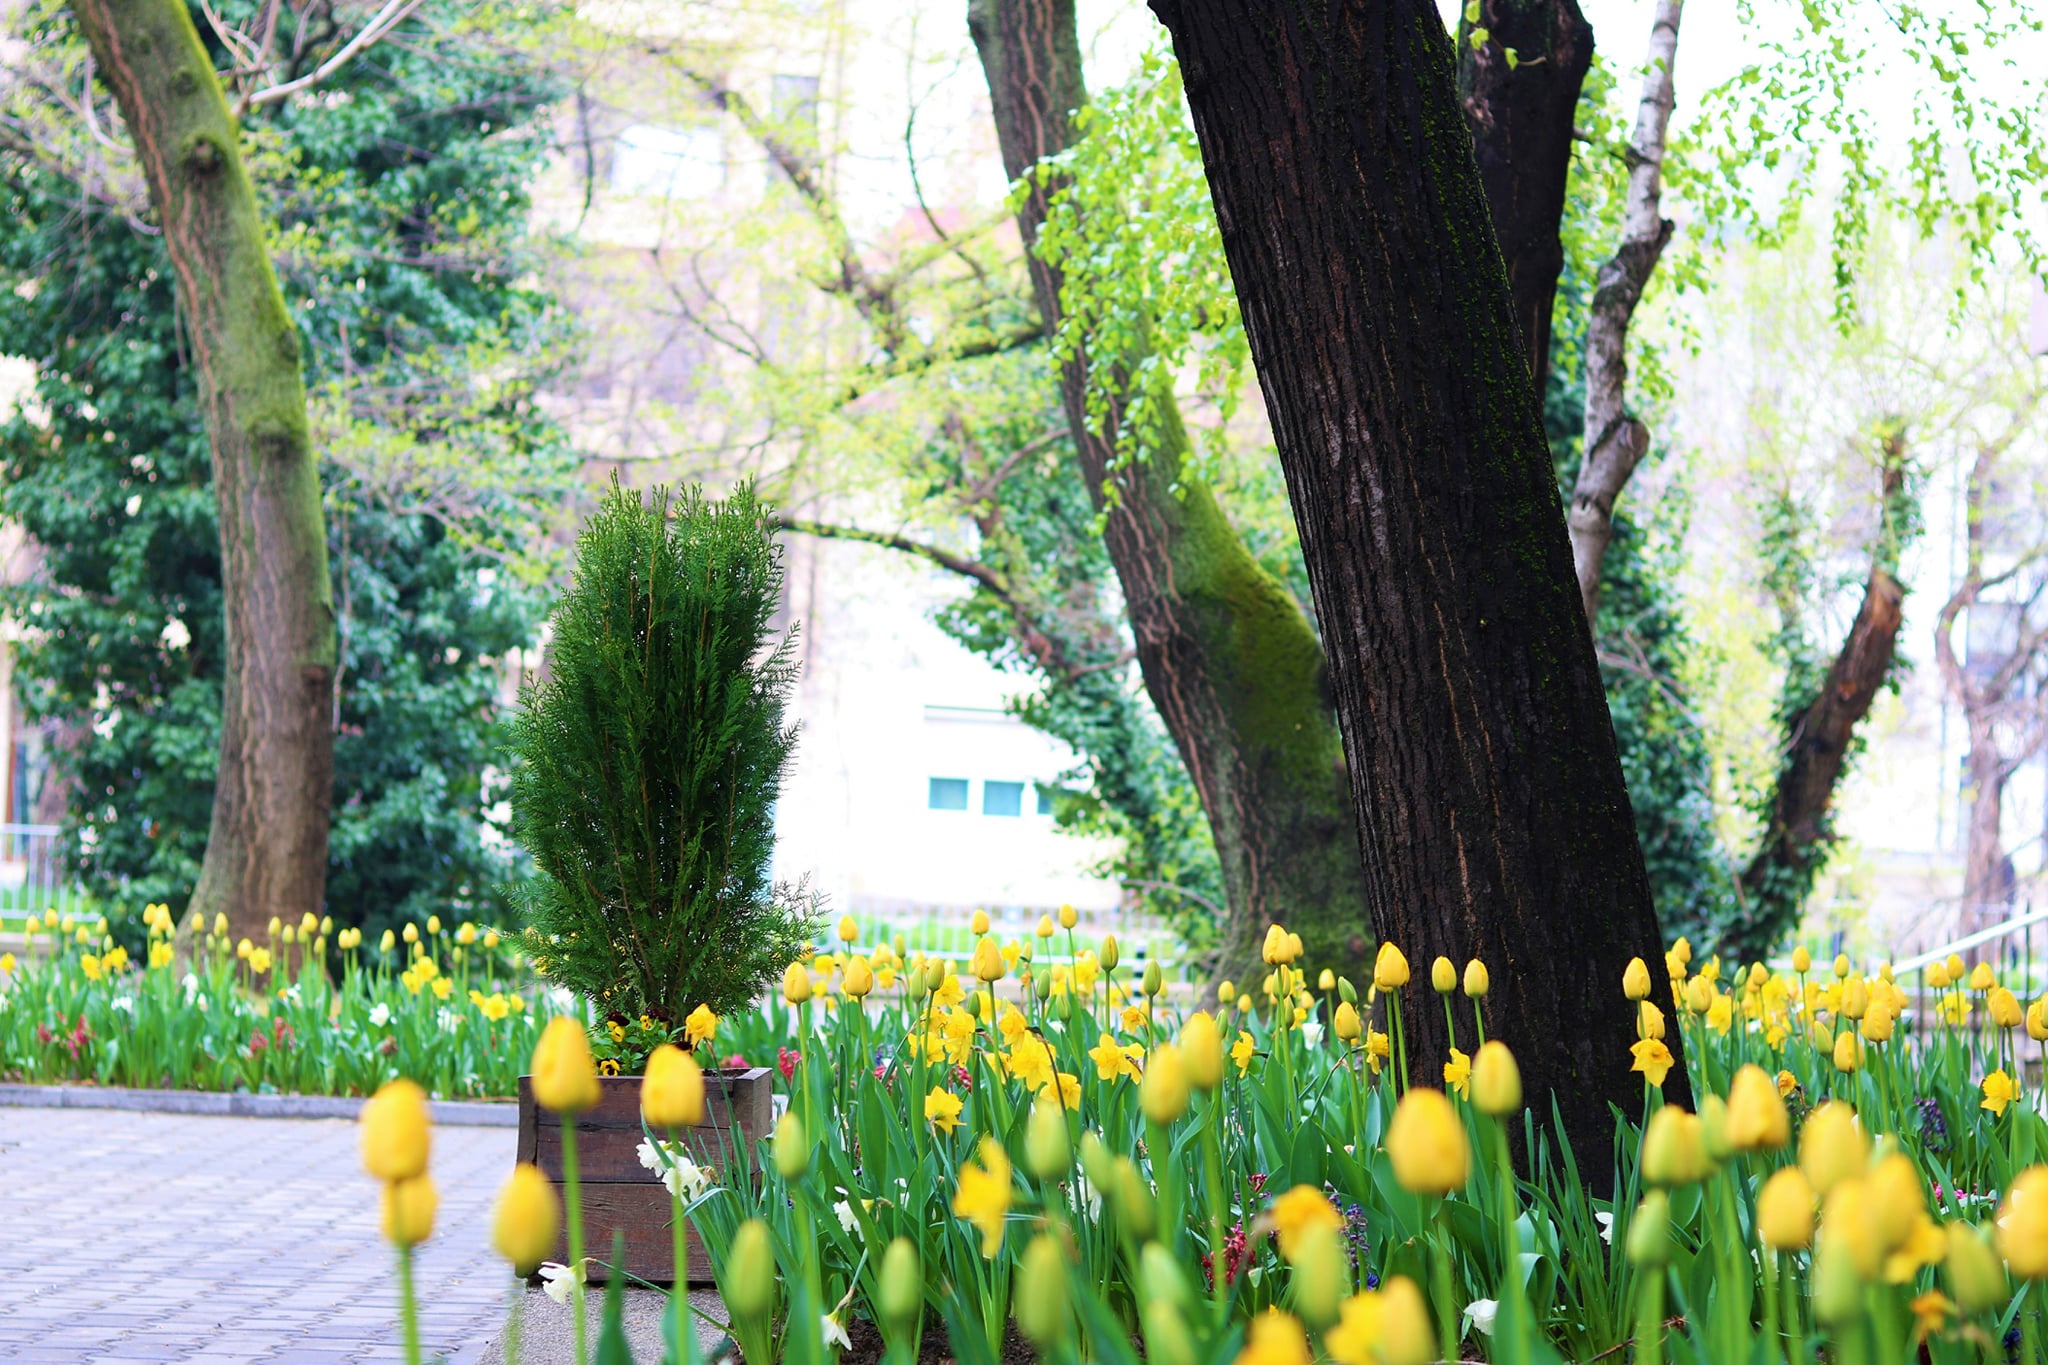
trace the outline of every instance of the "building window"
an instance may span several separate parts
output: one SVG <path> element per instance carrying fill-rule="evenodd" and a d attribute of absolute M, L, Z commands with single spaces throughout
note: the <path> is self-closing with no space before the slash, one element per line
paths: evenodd
<path fill-rule="evenodd" d="M 929 779 L 929 792 L 928 803 L 930 810 L 963 811 L 968 809 L 968 780 L 959 778 L 934 778 Z"/>
<path fill-rule="evenodd" d="M 1047 783 L 1038 783 L 1034 785 L 1035 801 L 1035 811 L 1037 815 L 1048 817 L 1055 813 L 1055 795 L 1058 789 L 1055 785 Z"/>
<path fill-rule="evenodd" d="M 621 194 L 670 199 L 697 199 L 712 196 L 722 188 L 724 179 L 723 149 L 718 128 L 672 129 L 637 123 L 621 131 L 614 146 L 611 171 L 611 187 Z"/>
<path fill-rule="evenodd" d="M 1022 816 L 1024 783 L 1007 781 L 986 781 L 984 787 L 983 814 L 991 816 L 1016 817 Z"/>

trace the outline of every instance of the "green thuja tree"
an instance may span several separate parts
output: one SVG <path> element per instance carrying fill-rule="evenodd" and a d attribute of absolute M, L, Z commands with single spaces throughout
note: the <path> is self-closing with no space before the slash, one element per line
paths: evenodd
<path fill-rule="evenodd" d="M 773 638 L 783 570 L 758 500 L 746 485 L 722 502 L 658 488 L 646 502 L 615 483 L 580 537 L 574 583 L 555 610 L 549 676 L 526 689 L 515 725 L 514 832 L 537 868 L 518 897 L 536 969 L 612 1014 L 645 1015 L 672 1024 L 700 1002 L 721 1013 L 744 1007 L 804 948 L 816 927 L 817 905 L 799 890 L 772 883 L 773 807 L 797 737 L 784 711 L 795 672 L 791 634 Z"/>

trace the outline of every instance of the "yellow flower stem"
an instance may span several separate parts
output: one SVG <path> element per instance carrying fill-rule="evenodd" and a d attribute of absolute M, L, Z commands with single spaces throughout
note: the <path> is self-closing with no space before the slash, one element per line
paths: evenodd
<path fill-rule="evenodd" d="M 1395 1052 L 1395 1092 L 1397 1097 L 1409 1088 L 1410 1080 L 1406 1059 L 1405 1038 L 1400 1006 L 1399 987 L 1387 993 L 1390 1026 Z"/>
<path fill-rule="evenodd" d="M 506 1328 L 504 1357 L 505 1365 L 519 1365 L 523 1311 L 527 1287 L 523 1279 L 515 1274 L 512 1280 L 512 1292 Z"/>
<path fill-rule="evenodd" d="M 1204 1174 L 1209 1216 L 1212 1292 L 1214 1307 L 1214 1327 L 1220 1331 L 1227 1321 L 1229 1298 L 1225 1219 L 1226 1211 L 1221 1170 L 1221 1129 L 1224 1105 L 1223 1092 L 1220 1087 L 1209 1096 L 1202 1126 Z"/>
<path fill-rule="evenodd" d="M 669 1304 L 673 1331 L 672 1338 L 678 1351 L 682 1350 L 686 1323 L 684 1305 L 687 1295 L 687 1267 L 686 1224 L 679 1179 L 671 1192 L 672 1206 L 672 1278 Z M 670 1127 L 667 1131 L 667 1139 L 671 1150 L 663 1154 L 666 1162 L 673 1166 L 673 1150 L 678 1143 L 677 1129 Z M 505 1365 L 517 1365 L 509 1357 Z"/>
<path fill-rule="evenodd" d="M 810 1054 L 812 1037 L 810 1000 L 797 1004 L 798 1024 L 799 1062 L 794 1080 L 797 1088 L 802 1120 L 806 1134 L 816 1134 L 818 1129 L 815 1123 L 811 1098 L 811 1075 Z"/>
<path fill-rule="evenodd" d="M 1790 1343 L 1781 1334 L 1779 1314 L 1780 1253 L 1772 1247 L 1759 1246 L 1759 1262 L 1761 1275 L 1763 1332 L 1766 1345 L 1765 1360 L 1768 1362 L 1783 1353 L 1790 1365 Z"/>
<path fill-rule="evenodd" d="M 574 1319 L 575 1363 L 581 1365 L 586 1359 L 585 1289 L 582 1273 L 584 1250 L 584 1234 L 573 1113 L 562 1113 L 562 1149 L 565 1195 Z"/>
<path fill-rule="evenodd" d="M 1502 1321 L 1494 1334 L 1494 1341 L 1501 1350 L 1501 1360 L 1507 1365 L 1526 1365 L 1531 1358 L 1529 1334 L 1531 1316 L 1520 1266 L 1519 1198 L 1506 1121 L 1491 1116 L 1481 1119 L 1484 1126 L 1492 1131 L 1498 1167 L 1499 1207 L 1503 1246 L 1503 1282 L 1498 1295 Z"/>
<path fill-rule="evenodd" d="M 2019 1315 L 2022 1335 L 2022 1346 L 2021 1359 L 2027 1365 L 2040 1365 L 2042 1358 L 2037 1318 L 2041 1308 L 2041 1292 L 2038 1282 L 2029 1282 L 2024 1291 Z"/>
<path fill-rule="evenodd" d="M 1457 1043 L 1456 1030 L 1450 996 L 1444 993 L 1440 998 L 1445 1016 L 1447 1033 L 1447 1048 L 1455 1050 Z M 1477 1049 L 1475 1044 L 1474 1056 Z"/>
<path fill-rule="evenodd" d="M 1638 1312 L 1633 1360 L 1635 1365 L 1661 1365 L 1663 1341 L 1662 1305 L 1666 1268 L 1662 1266 L 1643 1266 L 1638 1268 L 1637 1304 Z"/>
<path fill-rule="evenodd" d="M 1180 1251 L 1180 1238 L 1185 1225 L 1186 1182 L 1174 1156 L 1174 1147 L 1169 1133 L 1163 1125 L 1147 1119 L 1145 1125 L 1147 1146 L 1157 1198 L 1158 1236 L 1163 1245 L 1178 1258 Z"/>
<path fill-rule="evenodd" d="M 1460 1315 L 1454 1296 L 1451 1264 L 1445 1230 L 1440 1216 L 1430 1216 L 1426 1218 L 1431 1255 L 1432 1277 L 1432 1298 L 1435 1302 L 1439 1341 L 1446 1361 L 1457 1358 L 1460 1337 L 1457 1331 Z M 1438 1199 L 1430 1214 L 1440 1215 L 1443 1200 Z"/>
<path fill-rule="evenodd" d="M 1359 1041 L 1350 1045 L 1346 1065 L 1351 1088 L 1354 1117 L 1354 1134 L 1357 1141 L 1362 1142 L 1366 1129 L 1368 1101 L 1367 1096 L 1368 1058 L 1365 1041 L 1362 1036 Z"/>
<path fill-rule="evenodd" d="M 1475 1023 L 1478 1045 L 1483 1047 L 1486 1041 L 1483 1017 L 1482 1003 L 1481 999 L 1473 998 L 1471 1002 Z"/>
<path fill-rule="evenodd" d="M 418 1325 L 418 1311 L 413 1272 L 412 1246 L 406 1245 L 398 1248 L 402 1332 L 407 1365 L 420 1365 L 421 1353 Z"/>

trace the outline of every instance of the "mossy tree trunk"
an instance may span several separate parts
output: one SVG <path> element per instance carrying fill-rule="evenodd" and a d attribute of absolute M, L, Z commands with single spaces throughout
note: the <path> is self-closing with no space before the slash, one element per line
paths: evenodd
<path fill-rule="evenodd" d="M 1124 594 L 1144 683 L 1190 774 L 1213 832 L 1229 905 L 1218 975 L 1241 979 L 1260 967 L 1257 948 L 1268 923 L 1282 923 L 1301 935 L 1311 962 L 1357 971 L 1371 946 L 1359 849 L 1323 650 L 1310 621 L 1285 588 L 1253 558 L 1209 488 L 1187 470 L 1188 438 L 1173 404 L 1165 402 L 1158 445 L 1140 462 L 1115 463 L 1116 413 L 1098 428 L 1087 416 L 1090 359 L 1068 362 L 1059 378 L 1083 477 L 1104 517 L 1104 539 Z M 971 0 L 968 22 L 987 77 L 1004 165 L 1013 179 L 1075 141 L 1073 113 L 1087 101 L 1072 0 Z M 1033 255 L 1030 264 L 1035 296 L 1049 334 L 1061 320 L 1060 274 Z M 1027 246 L 1034 241 L 1055 187 L 1041 183 L 1019 209 L 1019 226 Z"/>
<path fill-rule="evenodd" d="M 268 918 L 320 913 L 324 899 L 332 777 L 331 705 L 336 646 L 318 473 L 311 446 L 298 340 L 265 248 L 263 223 L 239 151 L 239 133 L 183 0 L 74 0 L 73 7 L 101 74 L 117 101 L 142 169 L 175 275 L 211 447 L 220 536 L 226 638 L 221 746 L 208 847 L 191 905 L 209 918 L 224 911 L 237 934 L 261 935 Z"/>
<path fill-rule="evenodd" d="M 1576 0 L 1481 0 L 1477 22 L 1461 20 L 1458 50 L 1458 92 L 1474 141 L 1475 158 L 1507 275 L 1517 327 L 1537 394 L 1542 395 L 1548 374 L 1555 292 L 1564 262 L 1561 227 L 1574 144 L 1574 121 L 1582 85 L 1594 52 L 1594 33 Z"/>
<path fill-rule="evenodd" d="M 1417 1079 L 1428 1082 L 1450 1044 L 1427 983 L 1431 957 L 1481 958 L 1493 968 L 1489 1032 L 1514 1046 L 1539 1116 L 1554 1102 L 1581 1162 L 1600 1170 L 1613 1132 L 1612 1106 L 1637 1112 L 1644 1092 L 1628 1056 L 1636 1019 L 1620 983 L 1631 957 L 1660 962 L 1661 943 L 1588 626 L 1578 596 L 1558 488 L 1455 82 L 1452 45 L 1434 5 L 1417 0 L 1335 7 L 1303 0 L 1151 0 L 1173 36 L 1252 350 L 1274 425 L 1331 663 L 1376 927 L 1418 965 L 1404 1000 Z M 1682 1069 L 1665 1083 L 1671 1099 L 1690 1099 Z"/>

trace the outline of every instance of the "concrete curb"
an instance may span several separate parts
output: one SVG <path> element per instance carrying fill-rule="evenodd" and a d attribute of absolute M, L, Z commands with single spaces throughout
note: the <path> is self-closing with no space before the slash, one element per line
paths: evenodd
<path fill-rule="evenodd" d="M 114 1109 L 123 1111 L 281 1119 L 356 1119 L 364 1100 L 359 1098 L 233 1093 L 68 1085 L 0 1084 L 0 1108 Z M 518 1127 L 517 1105 L 512 1102 L 472 1101 L 431 1101 L 430 1109 L 434 1123 L 449 1126 Z"/>

